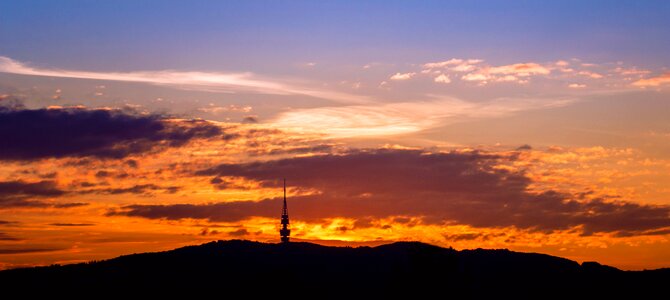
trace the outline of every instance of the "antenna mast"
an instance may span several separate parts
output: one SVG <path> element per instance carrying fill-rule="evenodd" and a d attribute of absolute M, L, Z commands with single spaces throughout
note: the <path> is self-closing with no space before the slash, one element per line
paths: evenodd
<path fill-rule="evenodd" d="M 284 178 L 283 183 L 283 190 L 284 196 L 282 212 L 281 219 L 281 229 L 279 230 L 282 244 L 283 243 L 288 243 L 290 234 L 289 218 L 286 197 L 286 181 Z"/>

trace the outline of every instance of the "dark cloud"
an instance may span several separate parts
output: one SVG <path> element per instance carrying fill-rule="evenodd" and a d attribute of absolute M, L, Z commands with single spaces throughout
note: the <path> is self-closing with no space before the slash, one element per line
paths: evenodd
<path fill-rule="evenodd" d="M 130 159 L 126 161 L 125 160 L 125 164 L 132 168 L 137 168 L 138 166 L 138 162 L 136 160 Z"/>
<path fill-rule="evenodd" d="M 59 248 L 0 248 L 0 254 L 20 254 L 27 253 L 46 252 L 50 252 L 63 250 L 65 249 Z"/>
<path fill-rule="evenodd" d="M 444 239 L 451 242 L 466 241 L 475 240 L 479 239 L 485 241 L 495 237 L 500 237 L 506 235 L 503 233 L 461 233 L 457 234 L 444 234 Z"/>
<path fill-rule="evenodd" d="M 41 174 L 38 176 L 44 179 L 53 179 L 57 177 L 58 173 L 56 172 L 53 172 L 45 174 Z"/>
<path fill-rule="evenodd" d="M 41 109 L 33 110 L 0 108 L 0 160 L 26 160 L 46 158 L 77 157 L 121 158 L 167 147 L 179 147 L 193 139 L 213 137 L 222 133 L 221 128 L 205 121 L 196 120 L 172 122 L 155 115 L 138 115 L 128 114 L 119 110 L 55 109 Z"/>
<path fill-rule="evenodd" d="M 130 193 L 133 194 L 149 194 L 153 191 L 162 191 L 165 193 L 173 194 L 179 191 L 180 187 L 174 186 L 160 186 L 153 184 L 140 184 L 129 187 L 117 188 L 96 189 L 92 189 L 78 192 L 84 194 L 94 193 L 101 194 L 107 194 L 114 195 Z"/>
<path fill-rule="evenodd" d="M 18 241 L 22 240 L 22 239 L 11 236 L 6 234 L 7 233 L 0 232 L 0 241 Z"/>
<path fill-rule="evenodd" d="M 474 240 L 482 236 L 484 234 L 480 233 L 466 233 L 464 234 L 445 234 L 443 235 L 446 240 L 454 242 L 459 241 L 465 241 Z"/>
<path fill-rule="evenodd" d="M 71 208 L 85 206 L 89 205 L 89 203 L 79 202 L 71 202 L 67 203 L 57 203 L 49 205 L 55 208 Z"/>
<path fill-rule="evenodd" d="M 79 183 L 79 186 L 82 187 L 89 188 L 87 187 L 92 187 L 96 186 L 96 184 L 88 182 L 83 182 Z"/>
<path fill-rule="evenodd" d="M 55 181 L 42 181 L 30 183 L 19 180 L 15 181 L 10 181 L 0 182 L 0 199 L 7 197 L 18 196 L 38 196 L 40 197 L 59 196 L 65 193 L 56 187 Z"/>
<path fill-rule="evenodd" d="M 23 109 L 25 108 L 24 101 L 24 97 L 14 94 L 1 94 L 0 92 L 0 111 L 5 110 L 16 110 Z"/>
<path fill-rule="evenodd" d="M 107 213 L 107 216 L 121 215 L 154 219 L 163 219 L 176 220 L 189 218 L 198 219 L 208 219 L 209 221 L 234 222 L 241 221 L 253 216 L 261 216 L 270 217 L 278 215 L 277 205 L 280 203 L 278 198 L 259 202 L 245 201 L 240 201 L 223 203 L 205 204 L 200 205 L 194 204 L 153 205 L 130 205 L 122 207 L 120 210 L 114 210 Z"/>
<path fill-rule="evenodd" d="M 287 177 L 289 186 L 320 190 L 320 194 L 290 197 L 291 216 L 304 220 L 316 220 L 335 217 L 367 218 L 402 217 L 419 217 L 423 223 L 432 224 L 457 223 L 480 227 L 513 227 L 546 232 L 581 227 L 583 234 L 624 231 L 639 232 L 658 229 L 670 226 L 670 207 L 638 204 L 630 202 L 598 199 L 588 201 L 578 200 L 573 195 L 551 191 L 532 193 L 527 190 L 532 181 L 524 174 L 494 167 L 505 157 L 480 153 L 429 153 L 416 150 L 373 150 L 351 152 L 344 155 L 323 155 L 244 164 L 225 164 L 196 173 L 203 176 L 236 176 L 259 181 L 266 187 L 280 187 L 279 178 Z M 170 205 L 132 205 L 110 213 L 149 218 L 183 219 L 190 218 L 232 222 L 243 220 L 252 216 L 277 217 L 281 204 L 280 197 L 256 202 L 241 201 L 199 205 L 182 204 Z"/>
<path fill-rule="evenodd" d="M 26 182 L 21 180 L 16 181 L 8 181 L 0 182 L 0 208 L 17 207 L 44 207 L 52 205 L 33 199 L 38 198 L 58 197 L 66 193 L 58 188 L 55 181 Z"/>
<path fill-rule="evenodd" d="M 217 189 L 222 190 L 234 188 L 235 189 L 248 189 L 248 187 L 237 184 L 235 182 L 231 181 L 227 181 L 222 178 L 218 177 L 215 177 L 210 180 L 210 183 Z"/>
<path fill-rule="evenodd" d="M 208 228 L 203 228 L 201 232 L 200 233 L 201 236 L 214 235 L 216 235 L 220 233 L 218 230 L 211 230 Z"/>
<path fill-rule="evenodd" d="M 235 237 L 240 237 L 248 235 L 249 233 L 246 229 L 242 228 L 237 230 L 229 232 L 228 231 L 228 235 Z"/>
<path fill-rule="evenodd" d="M 152 184 L 138 184 L 133 186 L 125 188 L 119 188 L 105 189 L 95 190 L 96 193 L 114 195 L 130 193 L 131 194 L 146 194 L 152 191 L 164 191 L 165 193 L 172 194 L 176 193 L 180 188 L 176 186 L 169 186 L 165 187 Z"/>
<path fill-rule="evenodd" d="M 258 121 L 257 117 L 253 116 L 247 116 L 242 119 L 242 123 L 254 124 L 259 122 Z"/>
<path fill-rule="evenodd" d="M 326 154 L 332 152 L 333 148 L 333 145 L 327 144 L 320 144 L 316 145 L 311 145 L 291 147 L 280 148 L 268 150 L 261 147 L 258 147 L 262 145 L 254 145 L 259 148 L 254 151 L 248 151 L 250 155 L 256 156 L 265 155 L 297 154 L 313 153 Z"/>
<path fill-rule="evenodd" d="M 669 235 L 670 233 L 670 227 L 665 229 L 652 230 L 641 232 L 621 231 L 617 233 L 618 238 L 619 237 L 626 237 L 644 235 Z"/>
<path fill-rule="evenodd" d="M 101 171 L 96 172 L 95 176 L 99 178 L 101 178 L 108 177 L 110 174 L 110 172 L 103 170 L 99 170 Z"/>
<path fill-rule="evenodd" d="M 526 144 L 522 145 L 515 149 L 518 151 L 525 151 L 532 150 L 532 146 L 528 145 L 529 144 Z"/>
<path fill-rule="evenodd" d="M 49 207 L 54 208 L 70 208 L 88 205 L 88 203 L 76 202 L 71 203 L 67 202 L 46 202 L 38 199 L 45 198 L 50 198 L 64 196 L 66 192 L 58 188 L 55 181 L 26 182 L 21 180 L 11 181 L 0 182 L 0 209 L 7 208 L 45 208 Z"/>
<path fill-rule="evenodd" d="M 62 227 L 76 227 L 89 226 L 93 226 L 96 224 L 88 223 L 52 223 L 48 225 Z"/>

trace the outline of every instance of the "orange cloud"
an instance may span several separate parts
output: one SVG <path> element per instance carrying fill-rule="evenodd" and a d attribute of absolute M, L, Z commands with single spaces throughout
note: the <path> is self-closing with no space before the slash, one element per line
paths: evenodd
<path fill-rule="evenodd" d="M 670 84 L 670 73 L 665 74 L 654 77 L 649 78 L 641 79 L 633 83 L 634 86 L 643 87 L 655 87 L 667 84 Z"/>
<path fill-rule="evenodd" d="M 520 63 L 518 64 L 506 65 L 495 67 L 488 69 L 488 73 L 493 74 L 508 74 L 523 77 L 534 75 L 545 75 L 550 73 L 549 69 L 543 66 L 536 63 Z"/>

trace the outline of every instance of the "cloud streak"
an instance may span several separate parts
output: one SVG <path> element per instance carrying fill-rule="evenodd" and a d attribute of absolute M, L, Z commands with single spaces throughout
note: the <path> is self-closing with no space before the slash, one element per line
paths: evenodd
<path fill-rule="evenodd" d="M 377 136 L 386 136 L 411 133 L 443 125 L 475 119 L 484 118 L 500 117 L 523 111 L 564 106 L 575 101 L 567 98 L 551 99 L 499 99 L 480 103 L 464 101 L 456 98 L 444 98 L 430 101 L 404 102 L 386 104 L 327 107 L 294 110 L 280 114 L 273 122 L 276 126 L 295 128 L 302 130 L 310 130 L 341 138 L 352 137 Z"/>
<path fill-rule="evenodd" d="M 58 197 L 64 195 L 66 192 L 58 188 L 55 181 L 26 182 L 21 180 L 16 180 L 14 181 L 0 181 L 0 208 L 23 207 L 47 207 L 53 205 L 38 200 L 34 200 L 34 198 L 43 198 Z"/>
<path fill-rule="evenodd" d="M 73 70 L 36 68 L 4 56 L 0 56 L 0 72 L 23 75 L 100 80 L 135 82 L 168 86 L 182 89 L 218 92 L 234 93 L 238 92 L 257 93 L 275 95 L 302 95 L 348 103 L 361 103 L 368 102 L 367 97 L 343 93 L 282 83 L 276 81 L 264 80 L 251 73 L 231 73 L 209 72 L 167 70 L 157 71 L 109 72 L 96 72 Z"/>

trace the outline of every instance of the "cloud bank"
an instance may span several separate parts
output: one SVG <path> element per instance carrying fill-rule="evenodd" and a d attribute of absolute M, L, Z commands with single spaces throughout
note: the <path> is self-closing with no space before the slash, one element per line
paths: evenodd
<path fill-rule="evenodd" d="M 475 152 L 432 153 L 418 150 L 370 150 L 350 152 L 344 155 L 325 155 L 243 164 L 224 164 L 200 171 L 195 175 L 217 177 L 240 177 L 260 182 L 264 186 L 278 187 L 280 183 L 277 178 L 288 177 L 290 186 L 299 194 L 290 197 L 292 214 L 298 219 L 316 221 L 326 218 L 342 217 L 359 219 L 401 216 L 419 217 L 427 224 L 464 224 L 476 227 L 514 227 L 534 231 L 577 230 L 586 235 L 612 232 L 640 234 L 670 226 L 670 207 L 638 204 L 624 201 L 608 201 L 604 199 L 582 200 L 579 196 L 549 190 L 538 193 L 529 192 L 528 188 L 532 181 L 524 174 L 494 167 L 501 161 L 514 158 Z M 207 204 L 135 205 L 126 206 L 109 214 L 158 219 L 206 219 L 210 221 L 237 222 L 254 216 L 276 217 L 282 199 L 275 198 L 258 201 L 238 201 Z M 310 190 L 318 193 L 299 193 Z"/>

